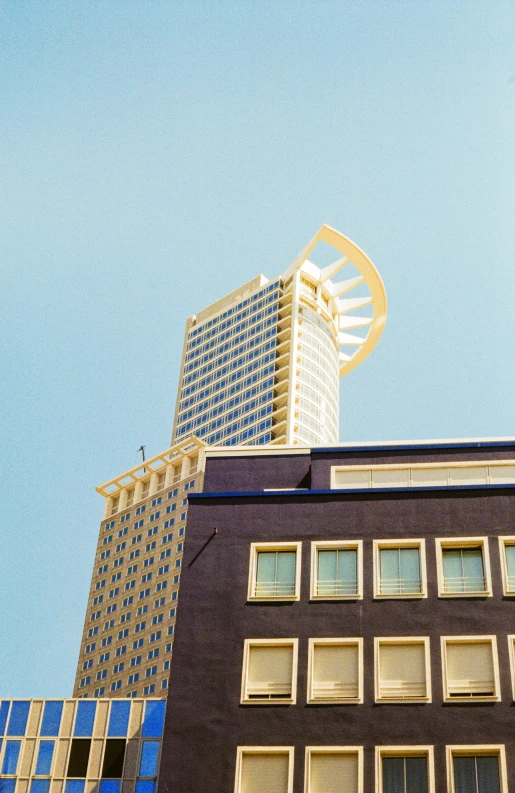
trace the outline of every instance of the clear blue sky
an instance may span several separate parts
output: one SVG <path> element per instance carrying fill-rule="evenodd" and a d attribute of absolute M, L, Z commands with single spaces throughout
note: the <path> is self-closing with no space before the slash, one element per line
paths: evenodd
<path fill-rule="evenodd" d="M 65 696 L 71 693 L 102 504 L 93 487 L 138 462 L 137 449 L 144 442 L 149 455 L 166 448 L 170 438 L 185 317 L 262 271 L 271 278 L 282 272 L 323 222 L 340 229 L 368 253 L 382 274 L 389 297 L 389 322 L 377 349 L 341 385 L 341 440 L 364 440 L 514 435 L 515 153 L 515 7 L 507 0 L 417 2 L 292 0 L 229 2 L 182 0 L 60 2 L 4 0 L 0 7 L 2 154 L 0 167 L 2 298 L 2 451 L 1 696 Z"/>

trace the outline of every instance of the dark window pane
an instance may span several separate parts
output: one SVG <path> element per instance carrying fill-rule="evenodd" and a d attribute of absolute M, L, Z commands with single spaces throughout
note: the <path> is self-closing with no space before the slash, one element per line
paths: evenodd
<path fill-rule="evenodd" d="M 50 783 L 50 779 L 33 779 L 31 783 L 30 789 L 30 793 L 49 793 Z"/>
<path fill-rule="evenodd" d="M 59 732 L 63 707 L 63 701 L 46 701 L 45 703 L 40 735 L 43 737 L 58 736 Z"/>
<path fill-rule="evenodd" d="M 5 730 L 10 703 L 9 701 L 2 701 L 0 708 L 0 735 L 5 735 Z"/>
<path fill-rule="evenodd" d="M 12 775 L 16 774 L 21 745 L 21 741 L 15 740 L 6 742 L 2 767 L 2 774 Z"/>
<path fill-rule="evenodd" d="M 68 777 L 76 777 L 83 778 L 87 776 L 87 770 L 91 744 L 91 739 L 73 739 L 72 741 L 67 774 Z"/>
<path fill-rule="evenodd" d="M 105 749 L 101 778 L 116 779 L 121 778 L 123 774 L 123 767 L 125 757 L 126 739 L 107 739 Z"/>
<path fill-rule="evenodd" d="M 85 780 L 81 779 L 67 779 L 65 785 L 65 793 L 84 793 L 85 785 Z"/>
<path fill-rule="evenodd" d="M 55 742 L 46 740 L 40 742 L 35 773 L 37 775 L 49 775 L 50 773 Z"/>
<path fill-rule="evenodd" d="M 108 736 L 113 737 L 123 737 L 127 736 L 130 712 L 131 707 L 131 703 L 123 701 L 121 702 L 112 701 L 111 708 L 108 731 Z"/>
<path fill-rule="evenodd" d="M 12 704 L 7 734 L 10 736 L 24 736 L 30 707 L 30 702 L 24 701 L 14 701 Z"/>
<path fill-rule="evenodd" d="M 142 730 L 142 737 L 161 737 L 163 732 L 166 701 L 146 701 L 145 714 Z"/>
<path fill-rule="evenodd" d="M 406 790 L 410 793 L 428 793 L 428 776 L 427 759 L 424 757 L 407 757 L 405 761 L 406 763 Z"/>
<path fill-rule="evenodd" d="M 76 736 L 88 737 L 92 735 L 96 708 L 96 702 L 91 702 L 79 701 L 77 705 L 77 711 L 74 734 Z"/>
<path fill-rule="evenodd" d="M 157 764 L 159 749 L 159 741 L 143 741 L 142 748 L 140 765 L 139 776 L 144 776 L 153 777 L 157 775 Z"/>
<path fill-rule="evenodd" d="M 404 778 L 404 758 L 400 757 L 384 757 L 382 761 L 383 779 L 383 793 L 405 793 Z"/>
<path fill-rule="evenodd" d="M 499 761 L 497 756 L 480 756 L 476 758 L 478 786 L 478 793 L 500 793 Z"/>
<path fill-rule="evenodd" d="M 462 757 L 456 756 L 453 761 L 454 771 L 455 793 L 478 793 L 476 783 L 476 770 L 474 757 Z"/>

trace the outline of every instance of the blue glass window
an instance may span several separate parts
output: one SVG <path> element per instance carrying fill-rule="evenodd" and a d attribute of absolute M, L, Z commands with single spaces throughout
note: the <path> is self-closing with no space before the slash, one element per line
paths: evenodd
<path fill-rule="evenodd" d="M 146 701 L 145 714 L 142 731 L 142 737 L 161 737 L 163 732 L 165 709 L 166 705 L 166 701 Z"/>
<path fill-rule="evenodd" d="M 152 780 L 137 780 L 136 783 L 136 793 L 156 793 L 156 782 Z"/>
<path fill-rule="evenodd" d="M 59 732 L 63 707 L 63 701 L 52 701 L 48 700 L 45 703 L 40 735 L 44 737 L 54 736 L 58 736 Z"/>
<path fill-rule="evenodd" d="M 53 754 L 55 742 L 46 740 L 40 742 L 35 774 L 38 775 L 50 775 Z"/>
<path fill-rule="evenodd" d="M 30 793 L 49 793 L 50 783 L 50 779 L 33 779 L 31 783 L 30 789 Z"/>
<path fill-rule="evenodd" d="M 11 709 L 11 713 L 8 726 L 7 735 L 14 736 L 24 736 L 30 707 L 30 702 L 26 701 L 13 701 Z"/>
<path fill-rule="evenodd" d="M 15 793 L 16 779 L 0 779 L 0 793 Z"/>
<path fill-rule="evenodd" d="M 17 768 L 21 745 L 21 741 L 17 740 L 12 740 L 6 742 L 2 767 L 2 774 L 11 775 L 15 775 L 17 771 Z"/>
<path fill-rule="evenodd" d="M 85 785 L 85 780 L 79 779 L 67 779 L 65 787 L 65 793 L 84 793 Z"/>
<path fill-rule="evenodd" d="M 101 779 L 99 787 L 99 793 L 120 793 L 121 787 L 121 779 Z"/>
<path fill-rule="evenodd" d="M 74 735 L 82 737 L 88 737 L 92 735 L 94 721 L 96 708 L 96 702 L 88 702 L 82 701 L 77 703 L 77 712 L 75 724 Z"/>
<path fill-rule="evenodd" d="M 152 777 L 157 776 L 157 765 L 159 750 L 159 741 L 143 741 L 140 764 L 139 776 Z"/>
<path fill-rule="evenodd" d="M 130 714 L 131 702 L 120 702 L 112 701 L 111 706 L 108 733 L 108 737 L 125 737 L 127 734 Z"/>
<path fill-rule="evenodd" d="M 5 729 L 9 710 L 10 702 L 8 701 L 2 701 L 0 707 L 0 735 L 5 735 Z"/>

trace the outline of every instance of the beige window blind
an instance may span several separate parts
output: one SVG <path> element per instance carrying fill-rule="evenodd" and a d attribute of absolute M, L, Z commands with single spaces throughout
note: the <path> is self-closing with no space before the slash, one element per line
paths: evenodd
<path fill-rule="evenodd" d="M 293 646 L 275 645 L 266 646 L 256 645 L 250 645 L 249 650 L 247 685 L 247 698 L 268 698 L 291 697 L 292 692 Z"/>
<path fill-rule="evenodd" d="M 289 756 L 285 754 L 251 754 L 244 753 L 242 759 L 241 782 L 240 793 L 288 793 Z"/>
<path fill-rule="evenodd" d="M 353 753 L 318 753 L 312 752 L 310 762 L 309 793 L 358 793 L 358 755 Z"/>
<path fill-rule="evenodd" d="M 448 642 L 446 646 L 447 664 L 447 683 L 449 696 L 493 696 L 495 692 L 495 685 L 492 646 L 491 642 Z"/>
<path fill-rule="evenodd" d="M 425 648 L 423 643 L 389 644 L 382 642 L 379 646 L 379 698 L 393 698 L 397 699 L 406 698 L 427 697 L 427 691 L 425 656 Z"/>
<path fill-rule="evenodd" d="M 359 695 L 359 660 L 358 645 L 337 645 L 315 644 L 313 654 L 312 693 L 312 699 L 356 699 Z"/>

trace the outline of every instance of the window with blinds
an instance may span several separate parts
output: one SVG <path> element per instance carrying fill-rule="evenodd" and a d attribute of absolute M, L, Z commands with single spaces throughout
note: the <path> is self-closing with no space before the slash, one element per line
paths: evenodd
<path fill-rule="evenodd" d="M 416 547 L 409 548 L 405 547 L 393 548 L 381 548 L 379 552 L 380 567 L 379 574 L 380 579 L 379 594 L 384 595 L 395 595 L 422 594 L 422 585 L 420 563 L 420 549 Z"/>
<path fill-rule="evenodd" d="M 242 701 L 255 703 L 260 702 L 272 703 L 283 702 L 293 702 L 293 683 L 295 659 L 297 642 L 293 640 L 287 641 L 278 640 L 269 643 L 251 640 L 247 640 L 245 648 Z"/>
<path fill-rule="evenodd" d="M 332 751 L 321 751 L 309 750 L 308 771 L 308 780 L 307 793 L 360 793 L 359 756 L 357 752 L 337 751 Z"/>
<path fill-rule="evenodd" d="M 499 539 L 502 563 L 502 567 L 504 590 L 504 595 L 515 595 L 515 537 L 500 537 Z"/>
<path fill-rule="evenodd" d="M 239 767 L 239 778 L 238 793 L 290 793 L 290 752 L 263 752 L 241 751 Z"/>
<path fill-rule="evenodd" d="M 469 538 L 443 539 L 436 539 L 436 544 L 438 555 L 438 574 L 439 596 L 457 597 L 462 596 L 491 596 L 492 592 L 489 559 L 488 538 L 484 537 Z"/>
<path fill-rule="evenodd" d="M 430 696 L 429 676 L 427 659 L 428 655 L 428 639 L 422 638 L 414 641 L 400 641 L 376 640 L 376 699 L 387 701 L 427 701 Z"/>
<path fill-rule="evenodd" d="M 498 698 L 498 686 L 496 678 L 496 651 L 494 654 L 494 638 L 478 641 L 444 639 L 446 686 L 446 699 Z"/>
<path fill-rule="evenodd" d="M 429 487 L 445 488 L 449 487 L 466 486 L 508 485 L 515 483 L 515 466 L 513 460 L 500 460 L 498 461 L 488 461 L 487 465 L 475 464 L 468 462 L 455 462 L 444 465 L 436 464 L 428 464 L 361 466 L 332 466 L 331 471 L 331 488 L 336 489 L 355 489 Z"/>
<path fill-rule="evenodd" d="M 316 702 L 359 702 L 362 698 L 361 670 L 362 666 L 362 640 L 326 640 L 322 641 L 310 639 L 309 656 L 310 665 L 309 674 L 309 701 Z"/>

